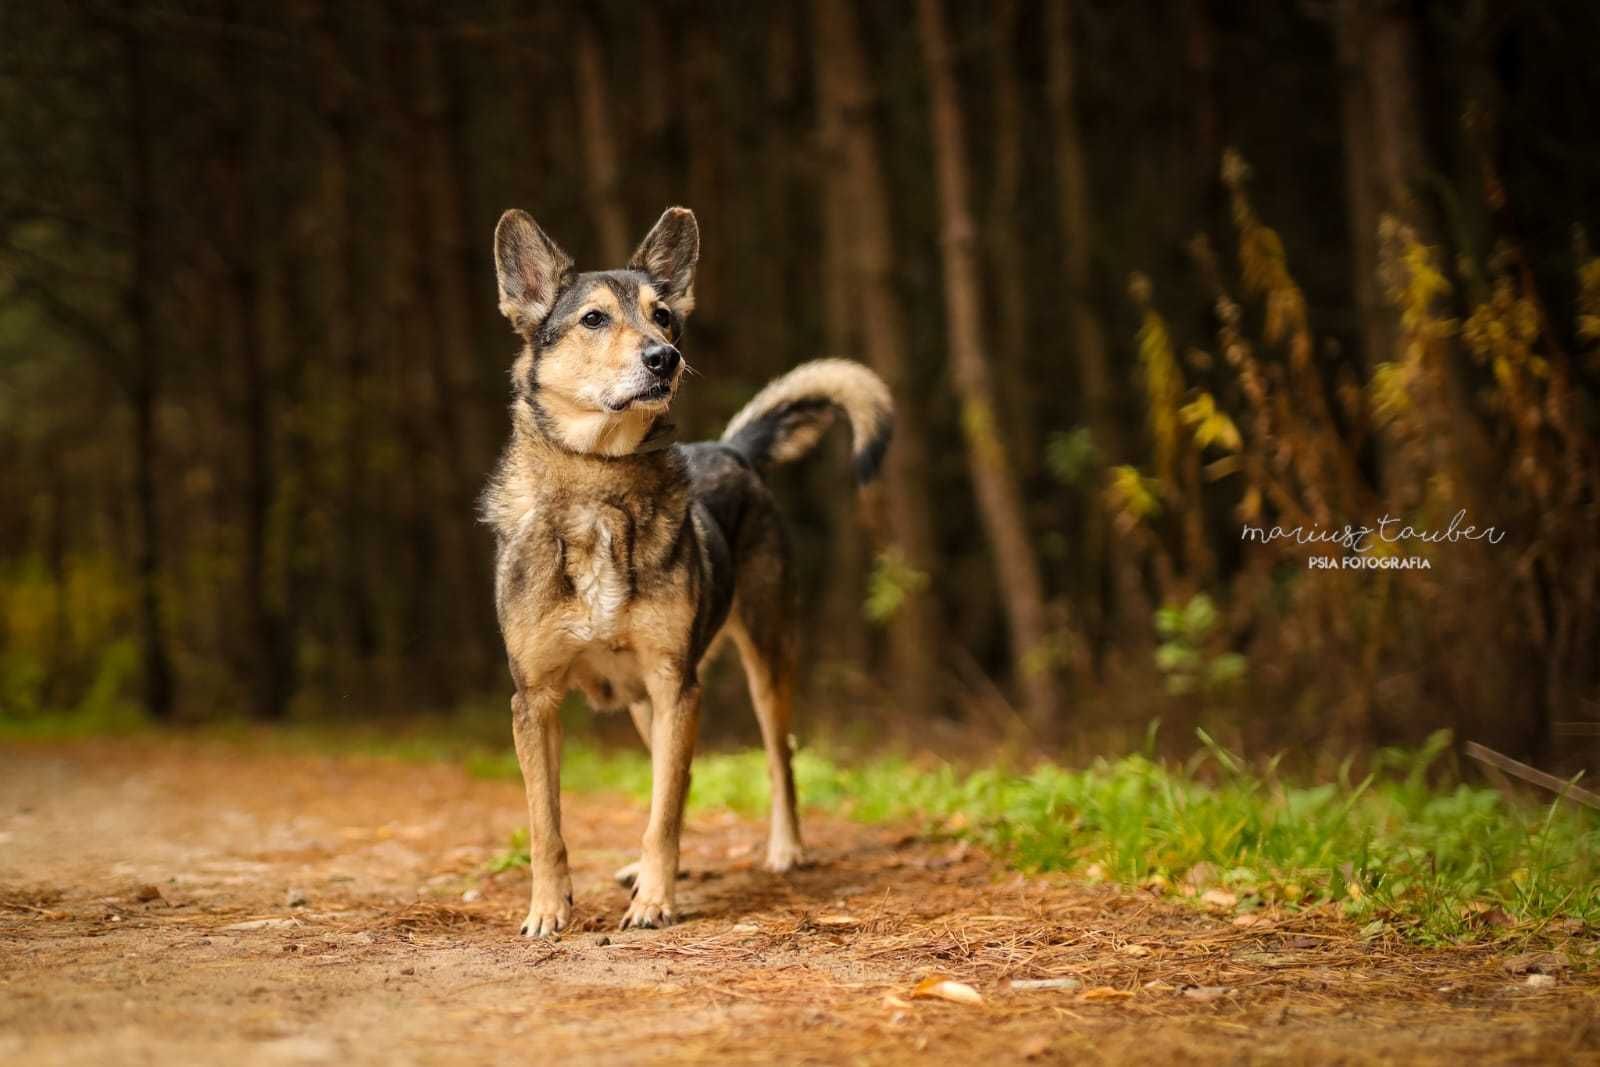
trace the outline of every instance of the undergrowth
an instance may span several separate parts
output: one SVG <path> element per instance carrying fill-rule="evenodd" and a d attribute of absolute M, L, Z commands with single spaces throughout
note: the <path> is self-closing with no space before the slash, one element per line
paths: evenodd
<path fill-rule="evenodd" d="M 1383 751 L 1368 776 L 1307 785 L 1282 780 L 1274 763 L 1252 769 L 1202 734 L 1203 748 L 1184 765 L 1161 764 L 1145 754 L 1098 760 L 1081 771 L 1044 763 L 1023 774 L 988 768 L 962 775 L 949 765 L 923 766 L 893 758 L 846 766 L 806 749 L 794 757 L 799 794 L 805 808 L 836 812 L 862 821 L 921 820 L 930 832 L 977 840 L 1022 870 L 1074 872 L 1181 896 L 1220 890 L 1243 911 L 1272 905 L 1292 910 L 1333 905 L 1374 933 L 1389 929 L 1426 943 L 1456 942 L 1560 922 L 1600 926 L 1600 818 L 1560 802 L 1530 807 L 1492 790 L 1441 780 L 1435 764 L 1450 745 L 1442 732 L 1419 751 Z M 761 813 L 767 806 L 766 774 L 760 751 L 700 756 L 695 767 L 689 808 Z M 642 752 L 605 752 L 571 743 L 562 763 L 564 789 L 619 792 L 643 802 L 649 797 L 649 764 Z M 515 777 L 516 763 L 509 755 L 474 759 L 476 774 Z M 500 869 L 527 862 L 524 838 L 495 864 Z"/>

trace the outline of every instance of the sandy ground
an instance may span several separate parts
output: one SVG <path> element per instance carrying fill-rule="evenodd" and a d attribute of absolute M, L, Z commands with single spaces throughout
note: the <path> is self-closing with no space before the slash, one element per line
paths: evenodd
<path fill-rule="evenodd" d="M 283 755 L 195 742 L 146 742 L 14 747 L 0 753 L 0 1062 L 11 1064 L 621 1063 L 1234 1062 L 1600 1062 L 1600 993 L 1591 934 L 1439 952 L 1361 938 L 1346 924 L 1325 916 L 1272 916 L 1252 924 L 1144 893 L 1012 874 L 975 850 L 889 828 L 807 817 L 815 866 L 784 879 L 759 871 L 760 824 L 726 815 L 692 817 L 685 836 L 684 923 L 663 932 L 614 933 L 627 898 L 608 873 L 631 857 L 644 812 L 615 797 L 568 797 L 566 820 L 577 891 L 576 928 L 553 943 L 515 937 L 526 903 L 525 873 L 482 873 L 522 818 L 518 785 L 474 780 L 453 767 Z M 910 997 L 919 980 L 938 972 L 971 985 L 983 999 L 973 1005 Z M 1076 989 L 1014 990 L 1012 979 L 1075 978 Z"/>

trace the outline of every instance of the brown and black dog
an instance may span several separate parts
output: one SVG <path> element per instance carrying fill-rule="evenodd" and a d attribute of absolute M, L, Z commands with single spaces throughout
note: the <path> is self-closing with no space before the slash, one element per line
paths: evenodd
<path fill-rule="evenodd" d="M 767 868 L 784 872 L 802 860 L 789 747 L 794 668 L 787 550 L 780 518 L 762 472 L 808 453 L 839 412 L 850 423 L 857 480 L 874 478 L 890 436 L 893 404 L 882 380 L 858 363 L 834 359 L 809 362 L 771 383 L 732 419 L 720 441 L 675 445 L 664 420 L 686 369 L 677 345 L 693 305 L 700 230 L 691 211 L 673 207 L 664 213 L 623 270 L 576 273 L 571 259 L 521 210 L 504 214 L 494 235 L 500 306 L 525 344 L 513 368 L 512 437 L 482 498 L 482 515 L 497 533 L 496 604 L 515 690 L 511 703 L 515 743 L 527 791 L 533 893 L 522 933 L 549 936 L 569 923 L 573 897 L 560 821 L 560 703 L 576 687 L 597 710 L 627 707 L 652 756 L 652 796 L 640 861 L 617 874 L 634 892 L 621 926 L 654 927 L 673 922 L 680 828 L 699 713 L 699 668 L 724 635 L 739 648 L 765 746 L 773 796 Z"/>

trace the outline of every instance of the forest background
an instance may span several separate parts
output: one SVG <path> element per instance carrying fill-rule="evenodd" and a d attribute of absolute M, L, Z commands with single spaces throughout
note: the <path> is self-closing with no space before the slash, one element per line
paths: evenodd
<path fill-rule="evenodd" d="M 512 335 L 496 311 L 489 241 L 501 210 L 525 207 L 588 269 L 618 264 L 665 205 L 696 210 L 705 243 L 686 351 L 696 369 L 674 413 L 685 438 L 710 437 L 765 380 L 817 355 L 860 358 L 891 382 L 901 414 L 882 489 L 856 499 L 840 442 L 777 477 L 799 562 L 806 728 L 862 736 L 950 725 L 1093 752 L 1127 747 L 1156 722 L 1187 746 L 1197 725 L 1242 752 L 1296 749 L 1313 758 L 1420 741 L 1442 727 L 1565 773 L 1593 765 L 1600 733 L 1600 268 L 1585 230 L 1600 203 L 1599 8 L 1585 3 L 1308 1 L 1281 4 L 1050 2 L 586 5 L 250 2 L 18 3 L 0 8 L 0 713 L 11 722 L 385 720 L 503 703 L 510 692 L 492 610 L 489 537 L 474 502 L 505 436 Z M 1378 545 L 1368 555 L 1426 558 L 1427 570 L 1312 570 L 1307 557 L 1351 554 L 1327 544 L 1245 542 L 1244 526 L 1334 529 L 1392 518 L 1438 531 L 1460 512 L 1504 539 Z M 712 737 L 749 738 L 736 669 L 710 674 Z"/>

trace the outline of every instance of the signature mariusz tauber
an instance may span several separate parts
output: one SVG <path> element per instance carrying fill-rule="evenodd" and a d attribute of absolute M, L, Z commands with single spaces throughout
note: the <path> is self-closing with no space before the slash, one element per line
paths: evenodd
<path fill-rule="evenodd" d="M 1306 560 L 1309 569 L 1431 569 L 1430 560 L 1424 556 L 1402 556 L 1385 552 L 1373 554 L 1373 550 L 1385 545 L 1424 544 L 1452 544 L 1464 541 L 1483 541 L 1497 545 L 1505 538 L 1505 532 L 1494 526 L 1481 527 L 1467 523 L 1467 510 L 1461 509 L 1453 515 L 1446 526 L 1438 529 L 1413 526 L 1385 513 L 1373 526 L 1347 524 L 1342 527 L 1323 527 L 1319 524 L 1299 525 L 1290 528 L 1244 525 L 1241 534 L 1242 541 L 1264 544 L 1291 540 L 1298 545 L 1318 545 L 1344 549 L 1346 556 L 1312 555 Z"/>

